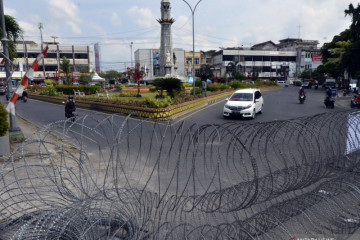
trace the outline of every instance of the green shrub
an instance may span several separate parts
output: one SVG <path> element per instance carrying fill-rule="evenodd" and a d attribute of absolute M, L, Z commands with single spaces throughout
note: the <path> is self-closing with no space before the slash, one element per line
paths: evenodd
<path fill-rule="evenodd" d="M 4 106 L 0 103 L 0 137 L 3 136 L 5 136 L 9 128 L 9 125 L 7 116 L 8 114 Z"/>
<path fill-rule="evenodd" d="M 167 97 L 161 99 L 157 99 L 148 97 L 145 97 L 144 102 L 144 103 L 147 107 L 154 108 L 164 108 L 170 106 L 174 104 L 174 102 L 171 97 L 167 96 Z"/>
<path fill-rule="evenodd" d="M 149 86 L 149 91 L 152 92 L 156 92 L 157 90 L 155 87 L 151 86 L 150 88 Z"/>
<path fill-rule="evenodd" d="M 199 88 L 195 88 L 195 95 L 198 95 L 202 93 L 202 90 Z M 190 92 L 190 95 L 194 95 L 194 91 L 192 89 Z"/>
<path fill-rule="evenodd" d="M 263 84 L 264 86 L 264 82 L 260 79 L 257 79 L 255 82 L 255 86 L 258 87 L 262 86 Z"/>
<path fill-rule="evenodd" d="M 220 89 L 221 91 L 231 88 L 225 84 L 220 84 Z"/>
<path fill-rule="evenodd" d="M 191 83 L 183 83 L 183 87 L 193 87 L 193 84 Z"/>
<path fill-rule="evenodd" d="M 207 90 L 210 91 L 218 91 L 220 88 L 219 84 L 207 84 Z"/>
<path fill-rule="evenodd" d="M 264 83 L 266 84 L 264 85 L 269 86 L 277 86 L 278 84 L 274 81 L 268 81 Z"/>
<path fill-rule="evenodd" d="M 182 84 L 180 80 L 176 78 L 158 78 L 154 80 L 153 84 L 156 88 L 156 89 L 161 91 L 161 95 L 163 95 L 163 91 L 166 91 L 168 96 L 169 96 L 172 98 L 174 98 L 176 90 L 177 91 L 181 91 L 182 89 Z"/>
<path fill-rule="evenodd" d="M 232 81 L 229 83 L 230 87 L 234 88 L 235 89 L 245 88 L 247 87 L 246 83 L 236 80 Z"/>
<path fill-rule="evenodd" d="M 56 89 L 56 88 L 57 87 L 51 86 L 47 88 L 41 91 L 40 90 L 40 95 L 55 96 L 63 96 L 63 93 L 62 92 L 58 92 Z"/>
<path fill-rule="evenodd" d="M 98 91 L 100 90 L 100 86 L 71 86 L 63 85 L 60 85 L 56 86 L 56 88 L 57 91 L 67 95 L 72 95 L 74 94 L 74 90 L 82 92 L 85 92 L 86 96 L 87 95 L 95 94 L 97 90 Z"/>
<path fill-rule="evenodd" d="M 202 84 L 200 79 L 196 80 L 195 81 L 195 87 L 202 87 Z"/>
<path fill-rule="evenodd" d="M 137 96 L 137 92 L 120 92 L 119 95 L 119 97 L 136 97 Z"/>
<path fill-rule="evenodd" d="M 300 81 L 294 81 L 293 84 L 295 86 L 302 86 L 302 82 Z"/>
<path fill-rule="evenodd" d="M 48 86 L 53 86 L 53 80 L 51 79 L 45 79 L 44 81 L 47 85 Z"/>

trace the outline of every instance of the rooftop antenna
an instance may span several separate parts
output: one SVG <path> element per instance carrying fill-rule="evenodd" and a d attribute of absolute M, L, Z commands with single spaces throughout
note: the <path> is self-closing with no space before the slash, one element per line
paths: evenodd
<path fill-rule="evenodd" d="M 52 36 L 50 37 L 54 39 L 54 44 L 56 44 L 55 40 L 59 37 L 56 36 Z"/>
<path fill-rule="evenodd" d="M 299 23 L 298 27 L 299 31 L 298 32 L 298 37 L 300 40 L 301 34 L 301 27 L 302 27 Z"/>

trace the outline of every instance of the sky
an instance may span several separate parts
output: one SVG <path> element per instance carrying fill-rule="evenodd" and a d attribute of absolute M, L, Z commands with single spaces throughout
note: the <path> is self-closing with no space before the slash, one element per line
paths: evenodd
<path fill-rule="evenodd" d="M 345 16 L 344 11 L 351 3 L 356 7 L 359 2 L 346 0 L 201 0 L 186 0 L 192 9 L 188 6 L 184 0 L 170 0 L 172 16 L 176 21 L 172 26 L 173 40 L 173 48 L 181 48 L 187 51 L 192 51 L 193 47 L 192 34 L 192 11 L 198 2 L 197 8 L 194 12 L 195 46 L 195 51 L 218 50 L 223 47 L 235 47 L 242 46 L 247 47 L 270 40 L 276 43 L 285 38 L 301 38 L 305 40 L 316 40 L 320 42 L 319 47 L 350 26 L 351 22 L 350 16 Z M 161 0 L 3 0 L 5 13 L 15 18 L 24 32 L 24 40 L 40 43 L 40 31 L 38 27 L 40 21 L 43 25 L 42 33 L 44 41 L 56 41 L 61 44 L 80 45 L 93 45 L 99 42 L 101 51 L 101 63 L 102 71 L 114 70 L 124 71 L 131 61 L 131 53 L 139 49 L 158 49 L 160 45 L 160 24 L 156 21 L 161 17 L 160 8 Z M 130 45 L 133 41 L 132 52 Z"/>

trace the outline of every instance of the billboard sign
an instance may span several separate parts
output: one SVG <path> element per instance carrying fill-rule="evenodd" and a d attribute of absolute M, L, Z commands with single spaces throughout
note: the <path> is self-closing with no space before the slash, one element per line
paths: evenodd
<path fill-rule="evenodd" d="M 100 61 L 100 48 L 99 43 L 97 43 L 94 45 L 95 61 L 95 68 L 97 73 L 100 73 L 101 72 Z"/>
<path fill-rule="evenodd" d="M 321 62 L 322 60 L 322 54 L 312 54 L 312 62 Z"/>

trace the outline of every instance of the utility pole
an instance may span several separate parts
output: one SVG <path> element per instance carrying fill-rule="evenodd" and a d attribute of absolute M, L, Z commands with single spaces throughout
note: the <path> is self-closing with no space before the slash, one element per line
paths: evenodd
<path fill-rule="evenodd" d="M 41 39 L 41 54 L 43 51 L 43 39 L 42 32 L 43 24 L 40 22 L 38 25 L 39 31 L 40 29 Z M 43 71 L 43 76 L 45 80 L 45 66 L 44 57 L 42 57 Z"/>
<path fill-rule="evenodd" d="M 9 56 L 8 41 L 5 23 L 3 0 L 0 0 L 0 4 L 1 12 L 0 11 L 1 16 L 2 38 L 1 40 L 3 45 L 5 60 L 5 68 L 6 76 L 7 90 L 10 98 L 10 100 L 13 94 L 12 74 L 10 70 L 10 61 Z M 20 128 L 18 127 L 15 114 L 12 114 L 10 111 L 9 116 L 10 126 L 9 131 L 12 132 L 21 132 Z"/>

